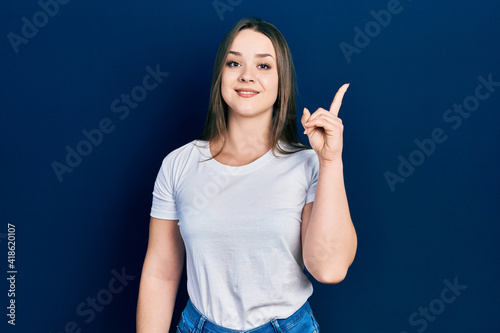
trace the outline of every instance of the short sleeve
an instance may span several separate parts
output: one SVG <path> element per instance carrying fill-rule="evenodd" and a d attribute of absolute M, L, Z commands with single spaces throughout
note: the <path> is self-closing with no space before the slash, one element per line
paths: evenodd
<path fill-rule="evenodd" d="M 179 216 L 176 205 L 174 193 L 174 167 L 173 169 L 174 163 L 173 154 L 171 153 L 164 158 L 156 179 L 154 186 L 151 212 L 149 216 L 157 218 L 172 220 L 178 220 Z"/>
<path fill-rule="evenodd" d="M 306 193 L 306 199 L 305 204 L 314 201 L 319 172 L 319 161 L 315 152 L 312 156 L 307 159 L 306 164 L 306 171 L 308 179 L 309 186 Z"/>

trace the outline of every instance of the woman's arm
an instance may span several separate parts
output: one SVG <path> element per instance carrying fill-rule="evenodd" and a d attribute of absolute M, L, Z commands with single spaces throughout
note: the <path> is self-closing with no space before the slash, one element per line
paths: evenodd
<path fill-rule="evenodd" d="M 137 333 L 167 333 L 170 328 L 175 301 L 184 263 L 185 253 L 184 244 L 177 224 L 178 220 L 164 220 L 151 217 L 150 223 L 148 247 L 143 266 L 140 283 L 137 310 Z"/>
<path fill-rule="evenodd" d="M 321 108 L 311 115 L 305 108 L 301 121 L 309 138 L 311 146 L 317 154 L 319 161 L 319 170 L 314 203 L 306 204 L 303 210 L 302 241 L 304 263 L 309 272 L 319 281 L 325 283 L 337 283 L 343 280 L 354 258 L 357 247 L 357 236 L 351 218 L 345 190 L 343 171 L 343 164 L 341 155 L 343 144 L 343 124 L 338 115 L 342 100 L 349 84 L 344 84 L 338 91 L 334 98 L 329 111 Z"/>
<path fill-rule="evenodd" d="M 315 201 L 304 206 L 302 217 L 302 239 L 304 263 L 307 269 L 316 280 L 323 283 L 338 283 L 343 280 L 355 256 L 357 245 L 357 236 L 350 215 L 344 184 L 342 166 L 340 159 L 337 163 L 320 165 L 318 180 L 315 197 Z"/>

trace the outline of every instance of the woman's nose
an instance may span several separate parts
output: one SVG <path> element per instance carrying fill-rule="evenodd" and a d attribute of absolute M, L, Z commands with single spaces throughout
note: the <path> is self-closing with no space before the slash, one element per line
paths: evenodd
<path fill-rule="evenodd" d="M 255 80 L 254 75 L 251 70 L 251 69 L 245 66 L 242 70 L 241 74 L 239 78 L 241 82 L 254 82 Z"/>

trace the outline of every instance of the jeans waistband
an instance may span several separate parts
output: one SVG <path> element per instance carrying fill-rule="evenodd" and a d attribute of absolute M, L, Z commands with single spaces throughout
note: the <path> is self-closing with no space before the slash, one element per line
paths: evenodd
<path fill-rule="evenodd" d="M 281 319 L 273 319 L 262 325 L 248 330 L 237 330 L 223 327 L 211 321 L 198 310 L 192 303 L 190 299 L 189 299 L 184 310 L 185 313 L 197 328 L 197 332 L 202 332 L 203 329 L 211 332 L 224 333 L 247 332 L 252 333 L 277 332 L 281 332 L 302 318 L 304 314 L 312 312 L 309 302 L 307 301 L 295 312 L 287 318 Z"/>

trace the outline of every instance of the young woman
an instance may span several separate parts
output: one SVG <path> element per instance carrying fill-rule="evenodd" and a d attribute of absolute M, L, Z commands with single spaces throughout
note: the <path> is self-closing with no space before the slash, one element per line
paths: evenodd
<path fill-rule="evenodd" d="M 154 186 L 149 241 L 141 277 L 137 314 L 137 332 L 142 333 L 166 332 L 169 328 L 185 256 L 189 299 L 177 327 L 177 332 L 272 332 L 305 333 L 320 332 L 308 301 L 314 289 L 304 273 L 304 266 L 317 281 L 324 283 L 337 283 L 343 280 L 356 252 L 357 238 L 350 216 L 344 185 L 341 154 L 343 125 L 337 116 L 347 84 L 339 89 L 329 110 L 319 109 L 312 114 L 305 108 L 301 120 L 312 147 L 302 144 L 298 138 L 295 120 L 294 69 L 289 49 L 281 33 L 272 24 L 256 19 L 243 19 L 232 28 L 221 43 L 215 62 L 209 109 L 204 131 L 201 136 L 168 154 L 163 161 Z"/>

